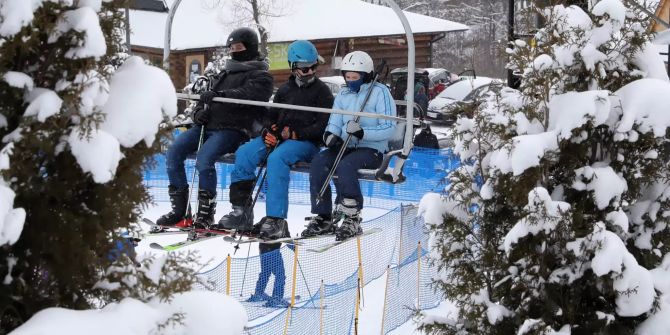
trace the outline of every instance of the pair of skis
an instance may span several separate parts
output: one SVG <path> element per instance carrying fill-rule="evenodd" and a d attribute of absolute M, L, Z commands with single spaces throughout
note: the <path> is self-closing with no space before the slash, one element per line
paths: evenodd
<path fill-rule="evenodd" d="M 191 235 L 187 240 L 167 245 L 163 245 L 154 242 L 150 244 L 150 248 L 167 251 L 171 251 L 179 249 L 183 247 L 211 239 L 224 236 L 229 238 L 233 235 L 239 235 L 251 237 L 256 237 L 255 235 L 243 234 L 233 231 L 209 229 L 187 228 L 175 230 L 171 227 L 160 226 L 151 220 L 143 217 L 142 221 L 146 224 L 152 227 L 152 232 L 149 232 L 148 236 L 153 236 L 175 234 L 187 234 Z"/>
<path fill-rule="evenodd" d="M 197 243 L 207 240 L 219 237 L 223 237 L 224 241 L 231 243 L 241 244 L 250 243 L 282 243 L 302 245 L 302 241 L 316 238 L 335 237 L 335 234 L 331 234 L 302 237 L 290 237 L 271 240 L 267 240 L 261 239 L 254 235 L 236 233 L 235 231 L 217 230 L 195 229 L 197 234 L 195 239 L 189 239 L 164 246 L 155 242 L 150 244 L 150 248 L 167 251 L 172 251 Z M 383 229 L 377 228 L 364 229 L 362 233 L 343 240 L 329 242 L 314 248 L 307 249 L 308 252 L 321 253 L 346 242 L 356 237 L 370 235 L 381 231 Z M 167 230 L 167 231 L 154 233 L 157 235 L 164 234 L 187 234 L 190 230 L 182 230 L 178 231 Z M 158 226 L 152 221 L 145 218 L 143 222 L 153 227 Z M 240 240 L 240 235 L 248 238 Z"/>
<path fill-rule="evenodd" d="M 290 237 L 271 240 L 265 240 L 258 238 L 249 238 L 241 241 L 231 236 L 224 236 L 223 239 L 228 242 L 241 244 L 258 242 L 259 243 L 286 243 L 300 245 L 304 245 L 303 241 L 318 238 L 335 237 L 335 234 L 326 234 L 324 235 L 320 235 L 304 237 Z M 333 241 L 320 245 L 318 247 L 306 249 L 308 252 L 321 253 L 357 237 L 361 237 L 379 232 L 381 232 L 381 228 L 371 228 L 365 230 L 360 234 L 352 236 L 346 239 L 337 241 Z"/>

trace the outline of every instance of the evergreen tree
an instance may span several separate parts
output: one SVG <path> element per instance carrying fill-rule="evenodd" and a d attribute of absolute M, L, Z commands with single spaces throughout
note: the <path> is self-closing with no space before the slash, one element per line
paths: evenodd
<path fill-rule="evenodd" d="M 77 309 L 96 307 L 124 296 L 146 297 L 141 291 L 167 298 L 170 292 L 188 290 L 194 279 L 192 271 L 181 267 L 177 258 L 169 257 L 167 261 L 155 263 L 165 272 L 180 273 L 180 279 L 163 275 L 158 281 L 136 267 L 128 257 L 111 257 L 111 252 L 124 240 L 120 235 L 120 230 L 132 230 L 131 223 L 139 221 L 141 210 L 151 199 L 143 183 L 143 171 L 151 161 L 150 157 L 159 151 L 159 140 L 148 146 L 146 142 L 119 148 L 122 158 L 109 181 L 101 181 L 84 169 L 71 150 L 69 138 L 83 133 L 82 139 L 93 138 L 105 117 L 97 100 L 109 93 L 108 80 L 115 69 L 122 43 L 118 28 L 123 26 L 122 0 L 89 1 L 81 0 L 18 1 L 2 0 L 0 4 L 0 102 L 1 121 L 0 136 L 3 141 L 2 161 L 12 162 L 0 172 L 16 195 L 14 205 L 25 209 L 26 217 L 20 238 L 16 244 L 0 246 L 0 278 L 5 279 L 0 286 L 0 333 L 12 329 L 43 308 L 56 306 Z M 116 291 L 95 285 L 101 282 L 125 283 L 125 287 Z M 120 277 L 121 273 L 132 274 L 140 284 L 130 288 L 128 281 Z M 100 152 L 100 158 L 108 157 L 112 152 Z M 146 260 L 143 269 L 152 264 L 153 260 Z M 164 138 L 167 132 L 161 131 L 159 137 Z"/>
<path fill-rule="evenodd" d="M 445 200 L 450 208 L 441 224 L 431 227 L 437 238 L 434 247 L 439 257 L 436 262 L 444 273 L 435 284 L 460 307 L 458 320 L 449 324 L 426 324 L 423 329 L 431 333 L 462 334 L 631 334 L 648 325 L 654 314 L 668 313 L 670 306 L 661 296 L 652 273 L 668 272 L 670 189 L 668 137 L 667 97 L 670 87 L 662 62 L 651 45 L 645 17 L 618 0 L 604 0 L 595 4 L 588 13 L 577 6 L 532 7 L 532 11 L 541 15 L 545 25 L 539 29 L 532 44 L 519 40 L 508 51 L 510 59 L 509 67 L 523 74 L 521 87 L 490 95 L 478 107 L 473 118 L 460 118 L 455 127 L 456 150 L 465 164 L 450 174 Z"/>

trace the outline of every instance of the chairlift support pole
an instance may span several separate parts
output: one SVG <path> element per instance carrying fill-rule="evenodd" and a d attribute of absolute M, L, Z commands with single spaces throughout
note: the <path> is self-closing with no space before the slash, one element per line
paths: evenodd
<path fill-rule="evenodd" d="M 174 0 L 173 4 L 169 11 L 168 16 L 166 20 L 164 41 L 163 62 L 163 68 L 169 73 L 170 67 L 169 58 L 171 50 L 171 34 L 172 26 L 175 14 L 182 0 Z"/>
<path fill-rule="evenodd" d="M 408 69 L 407 84 L 407 93 L 406 100 L 408 106 L 414 106 L 414 90 L 415 68 L 415 44 L 412 29 L 404 13 L 398 5 L 392 0 L 384 0 L 394 11 L 400 20 L 406 33 L 408 52 L 408 58 L 407 65 Z M 399 158 L 395 163 L 392 174 L 393 181 L 397 181 L 400 177 L 404 164 L 410 153 L 413 143 L 414 129 L 412 126 L 414 108 L 406 108 L 406 115 L 407 123 L 405 129 L 405 133 L 404 146 L 402 150 L 402 153 Z"/>

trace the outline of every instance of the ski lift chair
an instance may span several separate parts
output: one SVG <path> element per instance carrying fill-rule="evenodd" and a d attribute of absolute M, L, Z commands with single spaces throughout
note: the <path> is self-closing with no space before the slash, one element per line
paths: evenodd
<path fill-rule="evenodd" d="M 375 170 L 359 169 L 359 178 L 367 180 L 373 180 L 394 183 L 400 183 L 404 181 L 403 168 L 413 146 L 414 130 L 414 108 L 408 109 L 406 117 L 397 123 L 396 130 L 389 144 L 389 150 L 384 156 L 380 168 Z M 408 51 L 406 84 L 407 90 L 407 101 L 405 105 L 417 106 L 414 102 L 415 62 L 415 46 L 413 33 L 408 21 L 403 12 L 393 0 L 384 0 L 397 15 L 401 22 L 405 31 Z M 169 60 L 172 24 L 177 9 L 182 0 L 176 0 L 173 4 L 167 17 L 163 55 L 164 68 L 169 69 Z M 215 98 L 215 100 L 222 102 L 272 107 L 271 103 L 225 98 Z M 320 109 L 301 106 L 282 105 L 282 108 L 289 108 L 301 110 L 315 110 Z M 296 171 L 307 171 L 309 164 L 297 164 L 292 169 Z M 220 161 L 234 164 L 234 155 L 227 155 Z M 198 99 L 199 97 L 186 94 L 177 94 L 180 99 Z M 321 112 L 335 112 L 343 114 L 351 112 L 341 111 L 327 111 L 321 108 Z M 396 157 L 393 167 L 389 168 L 392 158 Z M 408 123 L 412 125 L 407 129 Z M 370 117 L 381 117 L 379 116 L 366 116 Z M 417 124 L 422 125 L 421 120 Z"/>
<path fill-rule="evenodd" d="M 405 161 L 410 154 L 404 155 L 405 143 L 407 122 L 398 122 L 393 135 L 389 141 L 389 150 L 384 154 L 382 163 L 378 169 L 358 169 L 359 179 L 371 181 L 381 181 L 395 184 L 404 182 L 406 178 L 402 172 Z M 309 173 L 310 163 L 304 162 L 298 162 L 291 167 L 291 171 L 298 172 Z M 235 165 L 235 153 L 230 153 L 222 156 L 216 162 Z M 413 126 L 425 127 L 425 123 L 419 120 L 415 120 L 412 125 Z M 406 101 L 395 101 L 399 105 L 406 105 Z M 393 157 L 396 157 L 393 167 L 389 168 L 390 163 L 393 161 Z M 415 103 L 415 110 L 419 111 L 420 107 Z M 410 148 L 410 153 L 414 143 L 409 142 Z M 190 155 L 189 158 L 194 159 L 196 155 Z M 414 114 L 419 116 L 421 112 Z M 393 172 L 397 170 L 395 177 Z M 334 178 L 338 177 L 335 174 Z"/>

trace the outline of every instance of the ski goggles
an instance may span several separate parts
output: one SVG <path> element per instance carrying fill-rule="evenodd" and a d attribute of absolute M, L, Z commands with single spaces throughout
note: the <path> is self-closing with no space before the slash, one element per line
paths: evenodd
<path fill-rule="evenodd" d="M 311 64 L 309 63 L 293 63 L 292 67 L 292 71 L 299 70 L 303 73 L 308 73 L 311 71 L 316 71 L 317 67 L 318 67 L 318 63 Z"/>

